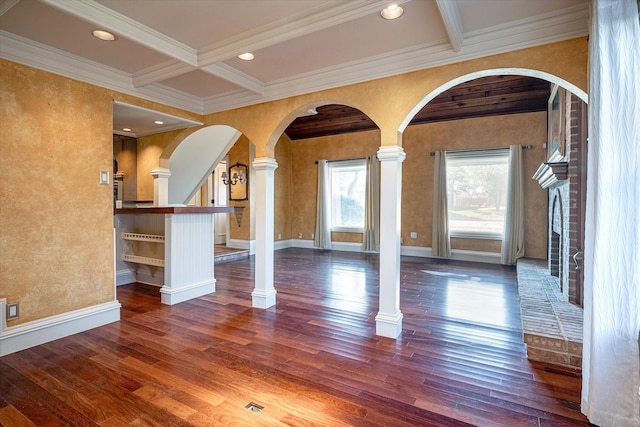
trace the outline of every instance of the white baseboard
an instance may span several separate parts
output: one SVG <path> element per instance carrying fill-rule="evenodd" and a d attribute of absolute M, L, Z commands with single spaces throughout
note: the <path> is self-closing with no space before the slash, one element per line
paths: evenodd
<path fill-rule="evenodd" d="M 216 279 L 212 279 L 181 286 L 177 288 L 172 288 L 165 285 L 160 289 L 161 297 L 161 301 L 163 304 L 172 305 L 215 292 Z"/>
<path fill-rule="evenodd" d="M 292 239 L 288 239 L 290 240 L 285 240 L 275 241 L 274 244 L 274 250 L 279 250 L 288 248 L 293 247 Z"/>
<path fill-rule="evenodd" d="M 120 270 L 116 271 L 116 286 L 119 286 L 127 284 L 136 282 L 136 276 L 135 271 L 128 269 L 122 269 L 124 270 Z"/>
<path fill-rule="evenodd" d="M 233 239 L 229 239 L 227 245 L 229 247 L 238 249 L 249 250 L 249 255 L 255 255 L 255 250 L 256 244 L 255 240 L 247 240 Z"/>
<path fill-rule="evenodd" d="M 6 355 L 71 335 L 111 323 L 120 320 L 120 304 L 117 300 L 33 321 L 14 326 L 7 326 L 6 315 L 6 299 L 0 299 L 0 356 Z"/>
<path fill-rule="evenodd" d="M 501 253 L 478 251 L 463 250 L 457 249 L 452 249 L 451 257 L 437 257 L 432 254 L 432 248 L 428 247 L 405 246 L 401 246 L 401 255 L 406 256 L 454 260 L 496 264 L 500 264 L 501 258 Z"/>

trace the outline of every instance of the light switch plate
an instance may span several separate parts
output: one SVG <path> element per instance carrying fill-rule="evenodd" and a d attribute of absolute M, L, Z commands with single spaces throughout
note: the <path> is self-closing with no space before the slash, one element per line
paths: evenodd
<path fill-rule="evenodd" d="M 20 315 L 19 304 L 20 303 L 13 303 L 11 304 L 7 304 L 7 307 L 6 320 L 9 321 L 18 319 Z"/>
<path fill-rule="evenodd" d="M 108 185 L 109 183 L 109 171 L 100 171 L 100 185 Z"/>

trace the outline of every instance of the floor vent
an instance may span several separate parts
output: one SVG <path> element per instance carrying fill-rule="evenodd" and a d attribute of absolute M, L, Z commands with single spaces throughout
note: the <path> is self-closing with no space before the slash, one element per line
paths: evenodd
<path fill-rule="evenodd" d="M 257 412 L 257 413 L 261 412 L 264 408 L 264 407 L 253 402 L 249 402 L 245 407 L 247 409 L 253 412 Z"/>

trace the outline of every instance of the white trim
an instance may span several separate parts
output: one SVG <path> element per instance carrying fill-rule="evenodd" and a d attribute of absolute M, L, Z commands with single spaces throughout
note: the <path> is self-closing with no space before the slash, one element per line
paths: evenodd
<path fill-rule="evenodd" d="M 136 282 L 137 280 L 135 271 L 131 269 L 124 269 L 116 271 L 116 286 L 120 286 Z"/>
<path fill-rule="evenodd" d="M 399 337 L 402 331 L 402 324 L 403 314 L 399 310 L 395 313 L 384 313 L 380 312 L 376 315 L 375 319 L 376 323 L 376 335 L 395 339 Z"/>
<path fill-rule="evenodd" d="M 459 52 L 463 46 L 464 32 L 457 5 L 453 0 L 436 0 L 436 3 L 449 37 L 450 42 L 454 51 Z"/>
<path fill-rule="evenodd" d="M 74 334 L 115 322 L 120 320 L 120 303 L 116 300 L 53 316 L 9 327 L 6 321 L 6 299 L 2 298 L 0 302 L 0 356 L 3 356 Z"/>
<path fill-rule="evenodd" d="M 294 247 L 293 239 L 289 239 L 287 240 L 274 241 L 274 250 L 279 250 Z"/>
<path fill-rule="evenodd" d="M 134 41 L 164 55 L 174 58 L 193 66 L 197 66 L 198 62 L 197 50 L 147 26 L 115 11 L 92 0 L 61 1 L 55 0 L 40 0 L 48 5 L 104 28 L 111 30 L 121 36 Z"/>
<path fill-rule="evenodd" d="M 254 255 L 256 250 L 256 242 L 257 241 L 253 240 L 227 239 L 227 246 L 231 248 L 241 249 L 245 250 L 249 250 L 249 255 Z"/>
<path fill-rule="evenodd" d="M 173 305 L 205 295 L 215 292 L 216 278 L 207 280 L 186 285 L 175 288 L 164 286 L 160 289 L 162 304 Z"/>
<path fill-rule="evenodd" d="M 463 261 L 476 262 L 492 264 L 500 264 L 501 256 L 500 252 L 473 251 L 469 250 L 453 249 L 451 257 L 445 258 L 432 256 L 432 249 L 429 247 L 407 246 L 401 246 L 401 256 L 407 256 L 444 259 Z"/>

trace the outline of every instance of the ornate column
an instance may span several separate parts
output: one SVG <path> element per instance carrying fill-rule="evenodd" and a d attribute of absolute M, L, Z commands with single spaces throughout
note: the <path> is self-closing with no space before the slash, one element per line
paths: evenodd
<path fill-rule="evenodd" d="M 276 304 L 276 291 L 273 284 L 274 280 L 274 270 L 273 266 L 274 254 L 274 172 L 278 165 L 275 159 L 264 157 L 255 159 L 252 164 L 255 174 L 254 186 L 255 190 L 255 236 L 256 240 L 255 257 L 255 287 L 252 293 L 252 306 L 266 309 Z"/>
<path fill-rule="evenodd" d="M 160 206 L 168 206 L 168 180 L 171 175 L 171 171 L 166 168 L 159 168 L 161 167 L 152 169 L 151 173 L 154 179 L 154 197 L 153 206 L 159 207 Z"/>
<path fill-rule="evenodd" d="M 380 236 L 380 274 L 379 311 L 376 317 L 376 334 L 382 336 L 393 338 L 397 338 L 402 330 L 402 321 L 403 315 L 399 309 L 400 293 L 400 245 L 401 211 L 402 165 L 406 155 L 403 149 L 399 146 L 382 146 L 377 153 L 381 166 L 380 221 L 381 225 Z"/>

